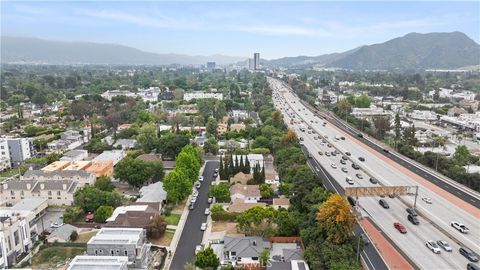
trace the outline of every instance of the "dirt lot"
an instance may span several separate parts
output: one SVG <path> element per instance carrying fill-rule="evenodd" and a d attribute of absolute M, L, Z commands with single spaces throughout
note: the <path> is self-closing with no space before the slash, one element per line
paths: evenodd
<path fill-rule="evenodd" d="M 167 230 L 163 236 L 157 239 L 149 239 L 152 244 L 154 244 L 164 246 L 170 246 L 170 244 L 174 235 L 174 233 L 173 231 L 169 231 Z"/>
<path fill-rule="evenodd" d="M 227 234 L 236 234 L 238 233 L 236 227 L 237 224 L 234 222 L 227 222 L 215 221 L 217 222 L 213 222 L 212 232 L 219 232 L 226 231 Z"/>

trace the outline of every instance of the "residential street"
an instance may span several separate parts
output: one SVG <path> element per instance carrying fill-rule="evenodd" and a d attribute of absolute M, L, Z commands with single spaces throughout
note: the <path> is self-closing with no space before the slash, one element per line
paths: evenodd
<path fill-rule="evenodd" d="M 208 195 L 208 190 L 213 178 L 214 169 L 219 167 L 219 161 L 206 161 L 205 167 L 203 174 L 204 180 L 200 189 L 198 198 L 195 204 L 195 208 L 189 212 L 183 231 L 176 249 L 170 269 L 173 270 L 180 270 L 184 269 L 184 264 L 187 262 L 193 262 L 195 256 L 194 252 L 195 250 L 195 246 L 201 244 L 203 236 L 203 231 L 200 231 L 201 223 L 206 222 L 207 217 L 204 213 L 205 209 L 210 206 L 207 201 Z"/>

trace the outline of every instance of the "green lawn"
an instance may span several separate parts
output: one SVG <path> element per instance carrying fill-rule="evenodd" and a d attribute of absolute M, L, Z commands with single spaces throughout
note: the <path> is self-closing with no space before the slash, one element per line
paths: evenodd
<path fill-rule="evenodd" d="M 19 173 L 19 170 L 16 168 L 12 169 L 10 169 L 4 172 L 1 172 L 0 175 L 0 180 L 4 179 L 2 178 L 7 178 L 12 177 Z"/>
<path fill-rule="evenodd" d="M 86 248 L 78 247 L 49 246 L 40 250 L 32 259 L 32 268 L 53 269 L 57 265 L 65 262 L 69 258 L 73 258 L 78 255 L 82 255 L 86 250 Z"/>
<path fill-rule="evenodd" d="M 178 225 L 179 221 L 181 217 L 181 215 L 175 214 L 171 214 L 167 216 L 165 216 L 165 221 L 166 221 L 168 225 Z"/>

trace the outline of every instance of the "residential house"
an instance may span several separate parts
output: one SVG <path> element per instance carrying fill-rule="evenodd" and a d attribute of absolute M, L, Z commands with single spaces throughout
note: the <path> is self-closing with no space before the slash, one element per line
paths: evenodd
<path fill-rule="evenodd" d="M 290 205 L 290 202 L 288 198 L 284 197 L 279 197 L 281 198 L 273 198 L 273 202 L 271 206 L 275 209 L 278 210 L 280 208 L 288 209 Z"/>
<path fill-rule="evenodd" d="M 136 228 L 140 228 L 147 229 L 150 221 L 157 213 L 158 215 L 162 203 L 156 202 L 136 202 L 132 204 L 127 206 L 120 206 L 116 208 L 110 217 L 106 220 L 107 224 L 104 226 L 109 227 Z"/>
<path fill-rule="evenodd" d="M 121 160 L 126 156 L 126 152 L 123 150 L 111 150 L 109 151 L 105 151 L 93 159 L 93 161 L 101 161 L 103 160 L 108 161 L 112 161 L 114 166 Z"/>
<path fill-rule="evenodd" d="M 261 170 L 264 166 L 264 158 L 262 154 L 249 154 L 247 155 L 232 155 L 232 158 L 235 165 L 238 160 L 239 163 L 242 158 L 245 163 L 246 158 L 247 158 L 250 164 L 251 172 L 253 175 L 253 171 L 254 169 L 258 164 Z"/>
<path fill-rule="evenodd" d="M 108 270 L 128 270 L 128 257 L 124 256 L 97 256 L 79 255 L 74 258 L 69 264 L 67 270 Z"/>
<path fill-rule="evenodd" d="M 246 202 L 241 199 L 237 199 L 231 203 L 228 207 L 228 211 L 234 213 L 240 213 L 250 209 L 254 207 L 266 207 L 267 205 L 266 203 L 252 202 Z"/>
<path fill-rule="evenodd" d="M 58 228 L 53 231 L 49 236 L 48 234 L 47 241 L 50 243 L 54 243 L 56 242 L 61 243 L 65 243 L 70 241 L 71 234 L 74 232 L 78 232 L 78 228 L 72 225 L 68 224 L 64 224 Z"/>
<path fill-rule="evenodd" d="M 235 123 L 237 123 L 244 119 L 249 117 L 248 111 L 244 110 L 232 110 L 232 113 L 231 113 L 233 120 L 234 118 Z"/>
<path fill-rule="evenodd" d="M 453 107 L 448 110 L 447 115 L 451 117 L 458 117 L 459 115 L 467 113 L 467 111 L 463 108 L 457 107 Z"/>
<path fill-rule="evenodd" d="M 88 158 L 88 151 L 86 150 L 71 150 L 67 152 L 63 154 L 63 155 L 60 159 L 60 160 L 65 161 L 80 161 L 85 159 Z"/>
<path fill-rule="evenodd" d="M 89 141 L 90 137 L 90 133 L 89 129 L 83 129 L 82 131 L 72 130 L 67 130 L 61 135 L 60 139 L 47 143 L 48 152 L 62 153 L 77 148 L 83 144 Z"/>
<path fill-rule="evenodd" d="M 159 95 L 161 91 L 159 87 L 149 87 L 151 88 L 143 89 L 138 88 L 138 92 L 137 94 L 145 103 L 149 102 L 152 103 L 156 103 L 158 100 Z"/>
<path fill-rule="evenodd" d="M 40 198 L 47 199 L 48 205 L 71 205 L 73 202 L 73 197 L 75 192 L 78 188 L 77 182 L 72 180 L 48 180 L 44 181 L 34 180 L 12 180 L 8 181 L 4 181 L 0 186 L 0 201 L 9 204 L 14 204 L 26 198 Z"/>
<path fill-rule="evenodd" d="M 232 203 L 239 199 L 246 203 L 257 203 L 259 199 L 260 201 L 261 195 L 259 185 L 251 185 L 235 184 L 230 187 L 230 193 L 231 201 Z"/>
<path fill-rule="evenodd" d="M 209 93 L 201 91 L 195 91 L 197 92 L 186 93 L 184 94 L 183 99 L 183 100 L 188 101 L 190 101 L 194 99 L 212 99 L 223 100 L 223 94 L 221 93 Z"/>
<path fill-rule="evenodd" d="M 237 123 L 235 124 L 231 124 L 230 126 L 230 130 L 233 131 L 240 131 L 245 129 L 246 127 L 246 125 L 242 123 Z"/>
<path fill-rule="evenodd" d="M 219 135 L 223 135 L 226 131 L 227 133 L 228 128 L 228 124 L 224 123 L 218 123 L 217 128 L 217 134 Z"/>
<path fill-rule="evenodd" d="M 260 259 L 261 255 L 264 250 L 270 250 L 271 246 L 271 242 L 267 241 L 260 237 L 254 236 L 248 236 L 233 237 L 228 235 L 224 237 L 223 256 L 225 261 L 231 261 L 237 264 L 253 264 L 260 263 Z"/>
<path fill-rule="evenodd" d="M 143 203 L 156 202 L 161 204 L 160 206 L 166 203 L 167 196 L 167 192 L 163 189 L 163 182 L 159 181 L 151 184 L 147 186 L 143 186 L 139 191 L 140 195 L 140 199 L 139 197 L 136 202 L 139 203 Z"/>
<path fill-rule="evenodd" d="M 141 228 L 115 228 L 105 227 L 100 229 L 100 231 L 87 242 L 87 254 L 94 256 L 124 256 L 128 257 L 128 263 L 129 268 L 136 268 L 145 269 L 148 265 L 149 254 L 151 245 L 146 241 L 146 230 Z"/>
<path fill-rule="evenodd" d="M 134 139 L 119 139 L 112 145 L 116 148 L 120 146 L 122 150 L 123 149 L 133 149 L 136 147 L 137 141 Z"/>
<path fill-rule="evenodd" d="M 109 160 L 101 160 L 92 162 L 91 161 L 91 165 L 87 168 L 85 170 L 93 174 L 97 177 L 101 177 L 104 176 L 108 178 L 112 176 L 113 174 L 113 161 Z"/>
<path fill-rule="evenodd" d="M 122 96 L 136 98 L 137 94 L 134 93 L 129 91 L 123 90 L 108 90 L 100 95 L 102 96 L 102 97 L 110 101 L 115 97 Z"/>
<path fill-rule="evenodd" d="M 250 174 L 246 174 L 242 172 L 238 172 L 238 173 L 234 175 L 234 176 L 230 178 L 230 183 L 239 183 L 245 185 L 247 185 L 248 180 L 252 179 L 254 177 Z"/>

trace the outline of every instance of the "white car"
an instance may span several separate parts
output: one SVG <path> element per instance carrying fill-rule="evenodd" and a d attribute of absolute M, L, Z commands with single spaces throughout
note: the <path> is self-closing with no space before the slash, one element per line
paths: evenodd
<path fill-rule="evenodd" d="M 446 251 L 448 252 L 452 252 L 452 248 L 449 244 L 449 243 L 444 240 L 439 240 L 438 242 L 437 240 L 437 245 L 441 247 Z"/>
<path fill-rule="evenodd" d="M 192 196 L 191 202 L 194 203 L 196 202 L 197 198 L 195 195 L 193 198 Z"/>
<path fill-rule="evenodd" d="M 351 177 L 347 177 L 346 180 L 347 183 L 351 185 L 355 184 L 354 183 L 353 179 Z"/>
<path fill-rule="evenodd" d="M 206 208 L 204 213 L 205 215 L 209 215 L 210 213 L 210 209 L 208 208 Z"/>
<path fill-rule="evenodd" d="M 422 197 L 422 199 L 425 203 L 430 204 L 432 204 L 432 199 L 428 197 Z"/>
<path fill-rule="evenodd" d="M 436 254 L 439 254 L 441 251 L 437 244 L 434 241 L 430 240 L 426 242 L 426 244 L 427 248 L 428 248 L 433 252 Z"/>
<path fill-rule="evenodd" d="M 204 177 L 203 176 L 199 176 L 199 180 L 201 183 L 204 179 Z"/>
<path fill-rule="evenodd" d="M 335 163 L 332 163 L 331 166 L 332 168 L 336 169 L 337 167 Z"/>
<path fill-rule="evenodd" d="M 198 190 L 201 186 L 201 183 L 199 182 L 198 181 L 195 185 L 195 186 Z"/>
<path fill-rule="evenodd" d="M 203 248 L 202 245 L 196 245 L 195 250 L 195 255 L 199 253 L 201 251 L 202 251 Z"/>
<path fill-rule="evenodd" d="M 469 232 L 469 229 L 463 224 L 456 221 L 452 221 L 451 224 L 452 227 L 465 234 Z"/>
<path fill-rule="evenodd" d="M 207 228 L 207 223 L 202 223 L 201 226 L 200 230 L 203 231 L 205 231 Z"/>
<path fill-rule="evenodd" d="M 56 222 L 51 224 L 51 228 L 58 228 L 64 225 L 63 223 Z"/>

